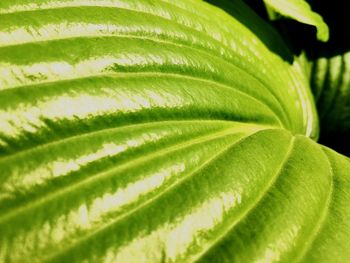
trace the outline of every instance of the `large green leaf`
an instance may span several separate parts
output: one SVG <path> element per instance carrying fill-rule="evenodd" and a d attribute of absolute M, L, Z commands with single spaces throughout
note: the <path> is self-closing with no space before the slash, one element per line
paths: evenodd
<path fill-rule="evenodd" d="M 183 262 L 198 261 L 217 262 L 268 262 L 272 261 L 341 262 L 350 254 L 349 160 L 323 147 L 309 139 L 318 137 L 317 117 L 306 79 L 299 63 L 286 61 L 276 50 L 287 52 L 277 34 L 257 17 L 241 2 L 227 3 L 226 7 L 233 17 L 218 8 L 200 1 L 120 0 L 1 0 L 0 8 L 0 262 Z"/>

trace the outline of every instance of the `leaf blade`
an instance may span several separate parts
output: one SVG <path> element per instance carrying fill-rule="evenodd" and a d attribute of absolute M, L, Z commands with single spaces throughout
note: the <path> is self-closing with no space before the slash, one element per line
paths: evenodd
<path fill-rule="evenodd" d="M 317 39 L 324 42 L 327 42 L 329 38 L 329 30 L 327 24 L 325 23 L 320 15 L 312 11 L 310 5 L 306 1 L 302 0 L 290 0 L 286 1 L 274 0 L 264 0 L 265 4 L 268 6 L 274 11 L 286 17 L 297 20 L 299 22 L 317 27 Z"/>

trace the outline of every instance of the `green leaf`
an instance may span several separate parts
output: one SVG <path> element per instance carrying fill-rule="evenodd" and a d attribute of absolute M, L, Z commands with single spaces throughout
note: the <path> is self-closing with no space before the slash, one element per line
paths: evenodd
<path fill-rule="evenodd" d="M 338 131 L 341 132 L 350 131 L 350 52 L 345 52 L 329 57 L 323 56 L 314 61 L 312 71 L 311 83 L 315 96 L 319 110 L 319 112 L 324 130 L 330 132 Z"/>
<path fill-rule="evenodd" d="M 226 4 L 229 14 L 218 8 L 200 1 L 118 0 L 1 0 L 0 8 L 0 262 L 237 262 L 268 261 L 341 262 L 349 256 L 349 171 L 349 160 L 313 142 L 318 133 L 317 115 L 303 67 L 299 63 L 286 61 L 277 50 L 289 53 L 279 36 L 239 0 Z"/>
<path fill-rule="evenodd" d="M 265 4 L 268 6 L 268 10 L 272 9 L 271 10 L 288 18 L 290 18 L 302 23 L 317 27 L 317 39 L 324 42 L 328 41 L 329 37 L 329 30 L 327 24 L 325 23 L 320 15 L 312 11 L 310 5 L 304 0 L 264 0 Z"/>

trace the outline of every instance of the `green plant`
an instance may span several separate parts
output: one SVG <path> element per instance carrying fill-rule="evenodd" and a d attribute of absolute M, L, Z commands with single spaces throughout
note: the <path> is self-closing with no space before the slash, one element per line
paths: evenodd
<path fill-rule="evenodd" d="M 240 0 L 214 2 L 217 6 L 194 0 L 1 0 L 0 8 L 0 262 L 275 262 L 344 262 L 350 255 L 350 163 L 348 158 L 317 143 L 319 131 L 318 116 L 309 84 L 309 63 L 306 58 L 294 56 L 278 32 Z M 292 6 L 301 4 L 302 18 L 274 1 L 267 1 L 270 16 L 278 18 L 278 13 L 317 26 L 319 40 L 328 39 L 327 27 L 322 19 L 301 1 L 288 1 Z"/>

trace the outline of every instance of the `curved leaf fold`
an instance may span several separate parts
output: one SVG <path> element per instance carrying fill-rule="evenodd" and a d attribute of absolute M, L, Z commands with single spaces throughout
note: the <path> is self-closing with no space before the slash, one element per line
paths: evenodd
<path fill-rule="evenodd" d="M 325 23 L 320 15 L 312 11 L 310 5 L 304 0 L 264 0 L 264 3 L 275 12 L 285 17 L 293 19 L 299 22 L 313 26 L 317 27 L 317 39 L 324 42 L 327 42 L 329 38 L 329 29 L 326 23 Z"/>

